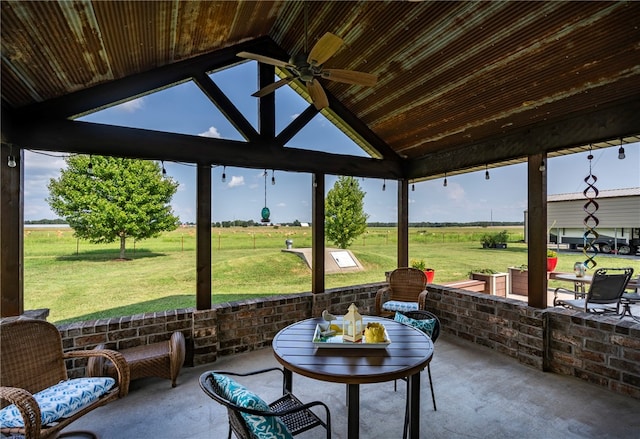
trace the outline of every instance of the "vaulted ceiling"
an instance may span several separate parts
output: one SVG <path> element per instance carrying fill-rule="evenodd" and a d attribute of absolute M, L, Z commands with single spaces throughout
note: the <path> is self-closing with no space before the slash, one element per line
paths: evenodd
<path fill-rule="evenodd" d="M 640 2 L 530 2 L 482 1 L 431 2 L 241 1 L 1 1 L 2 142 L 26 148 L 235 165 L 240 166 L 420 180 L 484 167 L 521 161 L 533 154 L 565 154 L 593 144 L 596 148 L 640 139 Z M 273 94 L 260 99 L 260 129 L 253 129 L 206 74 L 245 61 L 235 55 L 240 51 L 249 51 L 286 61 L 290 55 L 304 52 L 306 34 L 309 48 L 328 31 L 344 39 L 344 46 L 325 63 L 326 67 L 363 71 L 378 75 L 377 85 L 366 87 L 319 79 L 328 96 L 329 108 L 321 111 L 372 154 L 372 159 L 345 157 L 282 148 L 284 142 L 317 113 L 313 105 L 280 134 L 272 132 Z M 187 80 L 193 80 L 244 135 L 246 143 L 73 122 L 75 116 Z M 284 71 L 262 66 L 262 86 Z M 308 97 L 302 84 L 296 81 L 290 84 L 304 97 Z M 256 91 L 257 84 L 244 84 L 248 95 Z"/>

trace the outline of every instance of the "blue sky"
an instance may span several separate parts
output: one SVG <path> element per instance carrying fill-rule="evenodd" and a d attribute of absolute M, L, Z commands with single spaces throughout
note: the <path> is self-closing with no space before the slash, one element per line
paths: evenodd
<path fill-rule="evenodd" d="M 527 205 L 526 164 L 490 169 L 490 180 L 485 180 L 484 171 L 448 177 L 448 186 L 444 188 L 442 179 L 417 183 L 410 195 L 409 221 L 416 222 L 522 221 Z M 86 121 L 187 134 L 242 140 L 237 131 L 193 83 L 189 82 L 83 117 Z M 223 166 L 212 168 L 212 218 L 214 222 L 238 219 L 259 221 L 265 198 L 264 170 L 226 167 L 226 183 L 221 181 Z M 311 174 L 274 171 L 276 185 L 271 184 L 272 171 L 268 170 L 266 196 L 273 223 L 311 220 Z M 47 184 L 51 178 L 57 178 L 65 165 L 61 154 L 25 151 L 25 220 L 56 218 L 45 200 L 48 195 Z M 618 146 L 593 151 L 592 172 L 598 179 L 596 186 L 599 190 L 634 187 L 640 187 L 640 143 L 625 145 L 626 160 L 618 160 Z M 250 61 L 230 69 L 215 73 L 211 77 L 253 125 L 257 127 L 257 99 L 250 96 L 257 88 L 256 62 Z M 367 155 L 319 113 L 287 146 L 354 155 Z M 567 156 L 550 159 L 548 165 L 548 194 L 580 192 L 585 188 L 584 179 L 589 173 L 588 151 Z M 395 181 L 366 178 L 359 181 L 365 193 L 365 210 L 371 222 L 395 222 L 397 218 L 397 185 Z M 192 164 L 164 162 L 167 174 L 181 184 L 171 203 L 174 211 L 183 222 L 195 222 L 196 204 L 196 170 Z M 278 132 L 309 105 L 287 86 L 276 91 L 276 123 Z M 337 176 L 327 176 L 326 185 L 328 191 L 333 185 Z"/>

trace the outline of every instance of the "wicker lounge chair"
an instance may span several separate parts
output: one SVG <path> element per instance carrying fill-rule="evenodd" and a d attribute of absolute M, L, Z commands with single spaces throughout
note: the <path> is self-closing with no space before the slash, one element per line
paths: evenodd
<path fill-rule="evenodd" d="M 317 401 L 304 404 L 284 388 L 284 371 L 280 368 L 271 368 L 247 373 L 238 373 L 219 371 L 210 371 L 203 373 L 200 377 L 200 386 L 205 393 L 214 400 L 227 408 L 230 430 L 227 438 L 231 439 L 232 432 L 240 439 L 256 439 L 256 435 L 252 433 L 252 425 L 263 430 L 268 422 L 270 429 L 275 430 L 286 427 L 291 436 L 293 436 L 316 427 L 321 426 L 325 428 L 327 439 L 331 438 L 330 410 L 324 403 Z M 283 396 L 269 405 L 228 377 L 242 377 L 266 373 L 278 370 L 283 376 Z M 311 409 L 311 407 L 323 407 L 326 421 L 322 421 Z M 280 437 L 276 431 L 274 435 Z M 257 406 L 256 399 L 260 402 Z"/>
<path fill-rule="evenodd" d="M 633 273 L 633 268 L 600 268 L 594 272 L 589 290 L 584 298 L 584 293 L 572 291 L 561 288 L 555 288 L 553 306 L 562 306 L 566 308 L 580 310 L 587 312 L 599 314 L 612 313 L 619 314 L 621 299 L 627 285 Z M 574 299 L 558 299 L 558 292 L 574 294 Z"/>
<path fill-rule="evenodd" d="M 380 316 L 393 316 L 396 311 L 405 311 L 420 310 L 425 308 L 425 302 L 427 294 L 426 286 L 427 282 L 426 276 L 423 271 L 415 268 L 404 267 L 395 269 L 389 276 L 389 285 L 378 290 L 376 294 L 376 314 Z"/>
<path fill-rule="evenodd" d="M 29 439 L 62 437 L 59 432 L 74 421 L 92 410 L 127 394 L 129 385 L 129 369 L 121 355 L 114 351 L 104 350 L 100 351 L 90 350 L 64 352 L 60 333 L 54 325 L 45 321 L 17 317 L 4 319 L 0 324 L 0 367 L 2 371 L 0 375 L 0 397 L 4 410 L 0 430 L 1 434 L 10 436 L 15 435 Z M 112 387 L 105 386 L 101 391 L 95 391 L 91 398 L 96 397 L 94 401 L 86 401 L 82 404 L 76 402 L 81 398 L 75 398 L 76 406 L 72 412 L 52 421 L 54 415 L 48 416 L 46 410 L 42 410 L 36 399 L 49 392 L 59 389 L 68 384 L 79 385 L 80 381 L 85 385 L 93 386 L 100 379 L 69 380 L 64 360 L 81 359 L 93 356 L 104 356 L 117 365 L 118 375 Z M 18 411 L 16 421 L 24 426 L 9 426 L 7 420 L 11 412 L 15 413 L 15 407 Z M 58 407 L 65 406 L 71 411 L 72 405 L 60 398 L 57 402 Z M 113 382 L 112 378 L 102 378 L 103 381 Z M 94 392 L 83 388 L 83 394 Z M 82 432 L 83 435 L 95 436 L 88 432 Z M 43 416 L 47 422 L 42 422 Z"/>

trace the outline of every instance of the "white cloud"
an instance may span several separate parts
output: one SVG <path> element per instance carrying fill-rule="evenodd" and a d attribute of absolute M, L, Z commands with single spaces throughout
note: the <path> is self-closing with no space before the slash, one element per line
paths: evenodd
<path fill-rule="evenodd" d="M 277 204 L 276 207 L 286 207 L 286 203 L 282 202 L 281 202 Z"/>
<path fill-rule="evenodd" d="M 211 126 L 207 131 L 197 134 L 200 136 L 212 138 L 221 138 L 221 135 L 217 128 L 213 126 Z"/>
<path fill-rule="evenodd" d="M 232 175 L 231 180 L 228 184 L 228 187 L 231 188 L 244 185 L 245 184 L 243 176 L 233 176 Z"/>
<path fill-rule="evenodd" d="M 295 120 L 300 114 L 301 113 L 295 113 L 290 116 L 291 120 Z"/>
<path fill-rule="evenodd" d="M 144 98 L 140 97 L 142 98 L 137 98 L 127 102 L 117 105 L 115 109 L 129 113 L 132 113 L 143 108 L 144 106 Z"/>
<path fill-rule="evenodd" d="M 446 189 L 447 198 L 454 201 L 464 201 L 466 196 L 464 188 L 458 183 L 449 182 L 447 190 Z"/>

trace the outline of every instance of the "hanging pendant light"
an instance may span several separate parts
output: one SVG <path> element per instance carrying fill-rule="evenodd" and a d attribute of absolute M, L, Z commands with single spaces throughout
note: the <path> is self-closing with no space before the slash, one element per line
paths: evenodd
<path fill-rule="evenodd" d="M 261 222 L 265 223 L 269 223 L 270 221 L 270 211 L 268 207 L 267 206 L 267 172 L 266 168 L 263 175 L 264 177 L 264 207 L 262 208 L 261 215 Z"/>
<path fill-rule="evenodd" d="M 621 145 L 623 145 L 622 138 L 620 140 L 620 147 L 618 153 L 618 159 L 622 160 L 626 158 L 624 147 Z"/>

